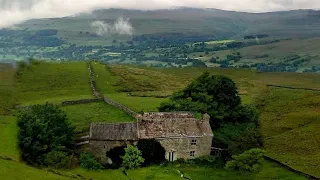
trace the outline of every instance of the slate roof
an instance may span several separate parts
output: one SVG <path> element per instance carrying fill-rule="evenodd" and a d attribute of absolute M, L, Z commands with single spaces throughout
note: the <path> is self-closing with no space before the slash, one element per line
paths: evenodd
<path fill-rule="evenodd" d="M 171 119 L 173 118 L 169 119 L 142 119 L 138 121 L 139 137 L 140 139 L 165 138 L 173 138 L 192 137 L 213 136 L 213 134 L 210 125 L 208 121 L 203 121 L 198 119 L 192 118 L 177 118 Z"/>
<path fill-rule="evenodd" d="M 136 140 L 138 139 L 137 134 L 137 123 L 91 123 L 90 128 L 90 139 L 93 140 Z"/>
<path fill-rule="evenodd" d="M 90 130 L 90 140 L 131 140 L 146 139 L 173 138 L 196 137 L 209 136 L 213 136 L 213 134 L 208 120 L 201 120 L 194 118 L 193 113 L 185 112 L 177 112 L 173 113 L 144 113 L 143 115 L 137 116 L 137 123 L 91 123 Z M 207 114 L 203 116 L 209 118 Z"/>
<path fill-rule="evenodd" d="M 194 113 L 190 112 L 150 112 L 148 113 L 144 113 L 142 117 L 144 119 L 161 119 L 178 118 L 194 118 Z"/>

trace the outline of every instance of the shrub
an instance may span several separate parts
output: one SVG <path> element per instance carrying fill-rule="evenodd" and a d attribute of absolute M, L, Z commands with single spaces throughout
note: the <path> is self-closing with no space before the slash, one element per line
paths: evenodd
<path fill-rule="evenodd" d="M 232 155 L 237 155 L 242 153 L 250 149 L 260 147 L 262 146 L 262 141 L 259 130 L 255 124 L 253 123 L 237 123 L 233 124 L 229 123 L 227 124 L 223 124 L 220 129 L 216 130 L 215 132 L 214 143 L 216 147 L 224 148 L 225 149 L 227 148 L 229 153 Z"/>
<path fill-rule="evenodd" d="M 259 170 L 263 162 L 263 156 L 265 152 L 263 150 L 259 149 L 255 148 L 257 149 L 251 149 L 239 155 L 232 156 L 233 160 L 227 162 L 226 167 L 226 169 L 242 171 L 245 171 L 254 172 Z"/>
<path fill-rule="evenodd" d="M 74 147 L 75 141 L 75 137 L 74 128 L 68 121 L 66 114 L 56 106 L 51 104 L 46 104 L 44 105 L 36 105 L 21 112 L 18 116 L 18 123 L 19 129 L 18 142 L 21 153 L 21 158 L 29 164 L 39 166 L 46 166 L 45 159 L 48 153 L 52 152 L 49 156 L 54 155 L 52 151 L 57 151 L 61 152 L 70 153 Z M 59 156 L 63 155 L 60 152 Z M 55 155 L 59 155 L 56 152 Z"/>
<path fill-rule="evenodd" d="M 186 162 L 186 160 L 182 158 L 179 158 L 174 162 L 180 164 L 185 164 Z"/>
<path fill-rule="evenodd" d="M 99 170 L 103 168 L 101 164 L 99 163 L 91 153 L 89 153 L 85 152 L 87 153 L 82 153 L 80 156 L 80 164 L 81 168 L 88 170 L 94 171 L 95 170 Z"/>
<path fill-rule="evenodd" d="M 137 147 L 130 145 L 128 145 L 126 149 L 125 147 L 125 155 L 122 157 L 123 161 L 123 167 L 126 169 L 133 169 L 138 167 L 141 166 L 142 163 L 144 163 L 144 159 L 141 152 Z"/>
<path fill-rule="evenodd" d="M 46 166 L 51 167 L 57 169 L 69 168 L 70 159 L 71 158 L 67 156 L 67 153 L 60 151 L 52 151 L 45 155 L 45 159 L 44 161 Z"/>
<path fill-rule="evenodd" d="M 216 158 L 213 156 L 203 156 L 193 159 L 188 160 L 187 162 L 193 164 L 204 166 L 211 166 L 215 165 L 216 161 Z"/>

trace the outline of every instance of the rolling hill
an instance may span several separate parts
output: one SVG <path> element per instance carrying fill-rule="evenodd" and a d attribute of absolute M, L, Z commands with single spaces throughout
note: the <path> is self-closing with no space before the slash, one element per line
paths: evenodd
<path fill-rule="evenodd" d="M 319 22 L 320 12 L 312 10 L 299 10 L 283 12 L 257 13 L 250 13 L 227 11 L 214 9 L 177 8 L 179 9 L 164 10 L 146 11 L 119 9 L 96 10 L 90 14 L 81 14 L 77 16 L 57 19 L 51 19 L 31 20 L 18 26 L 23 28 L 27 28 L 31 30 L 46 29 L 57 29 L 70 33 L 80 31 L 93 31 L 89 24 L 93 21 L 98 20 L 109 22 L 113 21 L 120 17 L 129 18 L 135 30 L 135 35 L 148 34 L 174 33 L 176 32 L 180 33 L 209 35 L 220 39 L 241 38 L 245 35 L 252 34 L 268 34 L 277 37 L 318 37 L 320 34 L 320 24 Z"/>

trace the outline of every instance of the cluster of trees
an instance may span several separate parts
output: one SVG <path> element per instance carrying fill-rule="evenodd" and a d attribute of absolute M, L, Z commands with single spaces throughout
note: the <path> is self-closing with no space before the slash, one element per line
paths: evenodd
<path fill-rule="evenodd" d="M 297 55 L 292 55 L 290 56 L 284 57 L 281 62 L 277 63 L 270 63 L 266 64 L 264 63 L 259 63 L 251 65 L 250 67 L 256 67 L 256 70 L 260 72 L 295 72 L 305 64 L 311 60 L 311 57 L 304 57 Z"/>
<path fill-rule="evenodd" d="M 66 42 L 60 38 L 52 36 L 33 35 L 32 35 L 28 36 L 26 36 L 22 39 L 24 40 L 24 45 L 31 46 L 49 47 L 57 47 L 62 45 Z"/>
<path fill-rule="evenodd" d="M 229 55 L 227 55 L 226 59 L 221 60 L 220 57 L 212 57 L 210 60 L 210 62 L 220 64 L 220 67 L 223 68 L 227 68 L 231 65 L 232 65 L 233 62 L 239 62 L 241 60 L 242 56 L 240 52 L 235 52 Z"/>
<path fill-rule="evenodd" d="M 51 104 L 47 104 L 43 105 L 38 105 L 32 106 L 21 112 L 18 117 L 18 123 L 19 129 L 18 142 L 20 150 L 22 160 L 31 165 L 38 166 L 44 166 L 58 168 L 65 168 L 69 166 L 72 159 L 71 156 L 73 150 L 75 146 L 75 135 L 74 128 L 69 122 L 65 113 L 56 106 Z"/>
<path fill-rule="evenodd" d="M 202 42 L 211 41 L 215 39 L 216 38 L 211 36 L 197 35 L 189 35 L 182 33 L 163 33 L 159 34 L 147 34 L 133 37 L 133 41 L 137 43 L 143 43 L 161 45 L 166 45 L 181 44 L 198 42 Z"/>
<path fill-rule="evenodd" d="M 40 30 L 35 33 L 35 36 L 52 36 L 57 35 L 58 31 L 59 30 L 51 29 L 42 29 L 44 30 Z"/>
<path fill-rule="evenodd" d="M 258 120 L 259 114 L 254 106 L 246 105 L 242 105 L 241 102 L 236 85 L 230 78 L 218 75 L 211 75 L 207 72 L 206 72 L 191 83 L 184 90 L 174 93 L 170 98 L 170 100 L 161 104 L 158 111 L 192 111 L 202 113 L 202 114 L 207 113 L 211 116 L 210 123 L 215 133 L 215 136 L 213 144 L 221 148 L 227 148 L 230 154 L 232 155 L 241 153 L 249 149 L 259 147 L 263 144 L 258 130 L 259 124 Z"/>

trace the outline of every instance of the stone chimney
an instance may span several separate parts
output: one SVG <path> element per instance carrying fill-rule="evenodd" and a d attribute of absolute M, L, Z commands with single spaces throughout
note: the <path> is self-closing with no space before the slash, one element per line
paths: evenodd
<path fill-rule="evenodd" d="M 210 121 L 210 117 L 206 112 L 203 116 L 203 120 L 206 121 L 210 122 L 208 121 Z"/>

